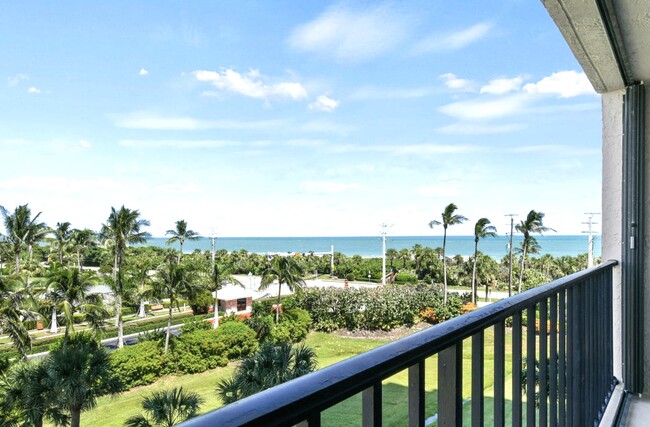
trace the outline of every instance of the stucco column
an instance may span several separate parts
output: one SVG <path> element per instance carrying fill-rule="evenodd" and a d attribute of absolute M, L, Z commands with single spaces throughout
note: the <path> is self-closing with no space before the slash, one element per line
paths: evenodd
<path fill-rule="evenodd" d="M 602 260 L 608 260 L 612 259 L 621 261 L 622 241 L 622 156 L 623 116 L 623 100 L 624 90 L 606 93 L 602 95 L 602 124 L 603 128 L 602 163 Z M 622 379 L 622 339 L 621 286 L 621 268 L 617 266 L 614 270 L 613 287 L 613 334 L 614 338 L 613 349 L 614 374 L 618 379 Z"/>

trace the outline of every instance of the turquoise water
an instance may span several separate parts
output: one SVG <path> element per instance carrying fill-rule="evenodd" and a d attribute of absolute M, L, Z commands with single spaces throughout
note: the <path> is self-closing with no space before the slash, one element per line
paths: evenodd
<path fill-rule="evenodd" d="M 358 255 L 365 257 L 380 257 L 382 252 L 381 237 L 249 237 L 245 238 L 229 237 L 218 238 L 216 238 L 215 249 L 225 249 L 230 252 L 244 249 L 251 253 L 316 252 L 329 252 L 332 245 L 335 251 L 349 256 Z M 586 235 L 569 235 L 563 236 L 535 236 L 541 248 L 540 254 L 549 254 L 553 256 L 578 255 L 587 252 L 588 239 Z M 400 250 L 405 248 L 410 249 L 416 244 L 434 248 L 442 246 L 442 236 L 388 236 L 386 247 Z M 508 253 L 508 236 L 482 239 L 479 243 L 479 251 L 499 260 Z M 472 256 L 474 249 L 474 236 L 447 236 L 447 253 L 451 255 Z M 204 251 L 211 249 L 210 238 L 202 238 L 196 241 L 185 241 L 184 252 L 191 252 L 197 249 Z M 158 237 L 147 240 L 149 246 L 169 247 L 165 244 L 167 239 Z M 599 257 L 601 253 L 601 236 L 594 236 L 594 256 Z M 515 248 L 519 247 L 522 237 L 515 235 L 513 239 Z M 177 244 L 171 247 L 179 248 Z"/>

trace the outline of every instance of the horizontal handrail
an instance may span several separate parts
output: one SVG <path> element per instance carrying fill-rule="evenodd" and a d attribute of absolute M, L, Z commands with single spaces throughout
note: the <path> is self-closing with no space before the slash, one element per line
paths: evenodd
<path fill-rule="evenodd" d="M 210 413 L 189 420 L 182 425 L 189 427 L 213 425 L 224 426 L 259 425 L 269 426 L 295 424 L 308 418 L 309 413 L 321 411 L 433 355 L 466 338 L 524 310 L 551 296 L 581 283 L 602 271 L 617 265 L 617 261 L 611 260 L 599 265 L 548 283 L 478 309 L 401 339 L 382 346 L 233 403 Z"/>

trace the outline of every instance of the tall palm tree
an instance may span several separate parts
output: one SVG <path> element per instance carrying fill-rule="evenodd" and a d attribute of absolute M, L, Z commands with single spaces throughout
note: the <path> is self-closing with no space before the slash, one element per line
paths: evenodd
<path fill-rule="evenodd" d="M 117 344 L 118 348 L 123 348 L 123 338 L 122 299 L 127 292 L 122 275 L 122 268 L 124 261 L 124 254 L 128 244 L 143 243 L 151 236 L 148 232 L 142 231 L 143 226 L 149 226 L 149 221 L 140 218 L 140 212 L 137 210 L 131 210 L 123 206 L 117 211 L 113 206 L 106 223 L 102 225 L 100 235 L 103 241 L 112 247 L 114 259 L 112 287 L 115 295 L 115 300 L 116 322 L 118 329 L 118 337 Z"/>
<path fill-rule="evenodd" d="M 169 299 L 168 320 L 164 351 L 167 355 L 171 333 L 172 315 L 172 311 L 174 307 L 179 308 L 178 300 L 184 296 L 190 295 L 198 290 L 199 286 L 196 279 L 195 270 L 189 268 L 185 265 L 178 262 L 176 258 L 172 256 L 168 256 L 167 260 L 157 268 L 157 277 L 154 283 L 154 292 L 158 297 Z"/>
<path fill-rule="evenodd" d="M 96 233 L 90 229 L 86 229 L 80 230 L 75 228 L 72 232 L 72 249 L 75 251 L 77 260 L 77 266 L 80 272 L 82 271 L 83 265 L 83 255 L 87 249 L 96 245 Z"/>
<path fill-rule="evenodd" d="M 393 262 L 399 255 L 396 249 L 392 248 L 390 248 L 386 250 L 386 256 L 389 260 L 390 266 L 391 271 L 393 268 Z"/>
<path fill-rule="evenodd" d="M 50 267 L 43 280 L 46 288 L 43 294 L 47 309 L 51 310 L 50 332 L 58 332 L 58 320 L 60 316 L 65 326 L 63 345 L 65 346 L 69 340 L 70 333 L 74 331 L 74 313 L 83 314 L 84 318 L 98 335 L 103 326 L 103 321 L 108 315 L 100 296 L 96 294 L 89 294 L 89 289 L 98 283 L 98 278 L 93 271 L 80 272 L 75 268 L 67 268 L 54 263 Z"/>
<path fill-rule="evenodd" d="M 447 278 L 446 245 L 447 228 L 452 225 L 460 224 L 466 221 L 468 219 L 460 214 L 456 214 L 457 206 L 453 203 L 449 203 L 445 208 L 441 215 L 442 219 L 442 223 L 436 220 L 429 221 L 429 227 L 432 228 L 437 225 L 442 224 L 444 228 L 442 253 L 443 259 L 443 271 L 444 293 L 444 302 L 446 305 L 447 299 Z"/>
<path fill-rule="evenodd" d="M 51 351 L 45 362 L 47 367 L 48 379 L 51 388 L 57 392 L 57 401 L 61 408 L 70 412 L 71 427 L 79 427 L 81 412 L 96 406 L 97 398 L 107 393 L 118 393 L 121 389 L 121 385 L 112 369 L 108 352 L 91 335 L 84 333 L 78 333 L 71 336 L 68 343 Z"/>
<path fill-rule="evenodd" d="M 63 265 L 64 261 L 64 256 L 72 242 L 73 232 L 70 227 L 71 226 L 70 222 L 64 222 L 62 223 L 57 223 L 55 229 L 53 230 L 55 251 L 56 250 L 58 254 L 58 260 L 59 264 Z"/>
<path fill-rule="evenodd" d="M 217 392 L 226 405 L 261 391 L 314 371 L 317 366 L 317 357 L 313 349 L 304 345 L 294 347 L 289 343 L 284 342 L 277 344 L 264 344 L 257 353 L 243 360 L 237 368 L 233 377 L 222 380 L 217 384 Z"/>
<path fill-rule="evenodd" d="M 10 245 L 14 258 L 16 275 L 20 273 L 20 256 L 23 248 L 27 248 L 31 255 L 31 249 L 32 245 L 41 240 L 47 233 L 49 229 L 45 224 L 38 221 L 41 211 L 32 218 L 30 209 L 27 204 L 16 207 L 12 214 L 4 207 L 0 205 L 0 212 L 3 216 L 6 233 L 5 238 Z"/>
<path fill-rule="evenodd" d="M 530 233 L 536 233 L 541 235 L 545 232 L 552 231 L 556 231 L 551 228 L 544 226 L 543 221 L 544 213 L 531 210 L 528 214 L 525 220 L 523 220 L 518 224 L 515 227 L 517 231 L 523 234 L 521 266 L 520 271 L 518 287 L 518 292 L 521 292 L 524 274 L 525 264 L 527 254 L 530 253 L 533 247 L 539 247 L 535 238 Z"/>
<path fill-rule="evenodd" d="M 210 280 L 210 291 L 212 291 L 214 295 L 213 306 L 213 315 L 214 313 L 213 326 L 215 329 L 219 326 L 218 307 L 218 291 L 222 289 L 224 285 L 231 284 L 243 287 L 245 286 L 237 279 L 233 276 L 234 272 L 232 265 L 221 265 L 216 263 L 211 269 Z"/>
<path fill-rule="evenodd" d="M 497 237 L 496 228 L 492 226 L 490 220 L 486 218 L 480 218 L 476 223 L 474 229 L 474 237 L 475 245 L 472 276 L 472 302 L 476 303 L 477 299 L 477 289 L 476 278 L 478 254 L 478 243 L 481 238 L 490 237 Z"/>
<path fill-rule="evenodd" d="M 181 220 L 176 221 L 176 228 L 172 230 L 167 230 L 165 234 L 173 236 L 169 238 L 166 243 L 171 244 L 177 241 L 179 242 L 180 248 L 178 258 L 179 263 L 182 257 L 183 249 L 183 245 L 186 240 L 196 240 L 200 237 L 198 233 L 192 230 L 188 230 L 186 221 L 181 219 Z"/>
<path fill-rule="evenodd" d="M 402 260 L 403 264 L 403 268 L 406 268 L 406 265 L 409 260 L 411 260 L 411 253 L 409 249 L 408 248 L 404 248 L 399 251 L 399 258 Z"/>
<path fill-rule="evenodd" d="M 204 400 L 200 395 L 194 392 L 189 392 L 180 387 L 167 390 L 155 391 L 149 396 L 143 398 L 141 405 L 145 413 L 129 418 L 125 424 L 128 427 L 171 427 L 192 418 L 197 415 Z"/>
<path fill-rule="evenodd" d="M 279 323 L 279 316 L 281 301 L 281 288 L 284 283 L 293 292 L 300 292 L 305 283 L 302 277 L 304 273 L 299 265 L 293 257 L 276 256 L 269 261 L 262 272 L 261 282 L 259 289 L 265 291 L 276 279 L 278 282 L 278 289 L 277 304 L 275 312 L 276 316 L 276 324 Z"/>
<path fill-rule="evenodd" d="M 24 357 L 31 348 L 31 339 L 27 330 L 23 323 L 23 319 L 35 318 L 35 314 L 27 310 L 28 305 L 33 301 L 32 297 L 29 292 L 23 279 L 18 276 L 4 276 L 0 274 L 0 329 L 3 333 L 8 335 L 17 351 Z"/>

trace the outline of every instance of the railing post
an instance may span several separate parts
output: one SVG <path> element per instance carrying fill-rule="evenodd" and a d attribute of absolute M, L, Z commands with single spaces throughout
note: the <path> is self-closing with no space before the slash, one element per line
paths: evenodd
<path fill-rule="evenodd" d="M 438 427 L 453 427 L 462 425 L 462 341 L 458 341 L 440 352 L 438 356 Z"/>
<path fill-rule="evenodd" d="M 382 423 L 382 385 L 380 381 L 372 386 L 362 391 L 362 423 L 363 427 L 373 427 L 371 426 L 381 427 Z"/>
<path fill-rule="evenodd" d="M 548 330 L 547 319 L 548 307 L 547 300 L 542 300 L 539 305 L 540 318 L 539 323 L 539 393 L 539 426 L 546 426 L 548 423 L 548 383 L 548 356 L 547 351 Z"/>
<path fill-rule="evenodd" d="M 527 367 L 526 372 L 526 381 L 527 385 L 526 392 L 527 392 L 526 413 L 527 426 L 535 426 L 536 422 L 536 383 L 535 379 L 536 367 L 536 333 L 535 329 L 536 317 L 536 308 L 534 304 L 527 309 L 526 352 L 526 362 Z"/>
<path fill-rule="evenodd" d="M 425 371 L 425 361 L 421 360 L 420 362 L 414 365 L 410 366 L 408 370 L 409 390 L 408 394 L 409 396 L 408 402 L 409 406 L 409 427 L 419 427 L 424 425 L 425 415 L 425 379 L 424 375 Z"/>
<path fill-rule="evenodd" d="M 512 408 L 512 425 L 517 427 L 522 425 L 522 383 L 521 379 L 522 363 L 522 317 L 521 312 L 513 314 L 512 323 Z"/>
<path fill-rule="evenodd" d="M 549 394 L 549 417 L 553 426 L 558 425 L 558 349 L 557 351 L 558 327 L 557 316 L 558 312 L 557 305 L 557 295 L 552 295 L 550 298 L 550 334 L 549 338 L 550 343 L 549 347 L 550 355 Z"/>
<path fill-rule="evenodd" d="M 484 426 L 484 331 L 482 330 L 472 336 L 472 366 L 471 379 L 472 383 L 471 406 L 472 410 L 471 415 L 472 426 Z"/>
<path fill-rule="evenodd" d="M 494 425 L 498 427 L 505 426 L 505 322 L 503 320 L 494 325 Z"/>

